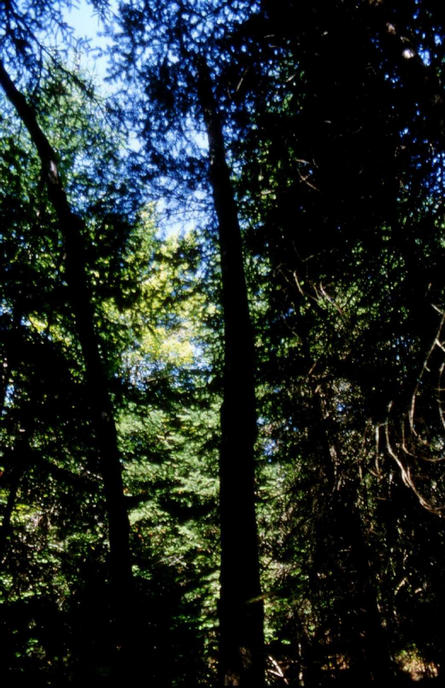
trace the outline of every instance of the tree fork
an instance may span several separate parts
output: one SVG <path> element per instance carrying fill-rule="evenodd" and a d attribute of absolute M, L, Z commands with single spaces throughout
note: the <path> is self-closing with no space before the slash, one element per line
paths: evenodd
<path fill-rule="evenodd" d="M 257 529 L 255 513 L 255 484 L 254 445 L 256 437 L 256 410 L 254 372 L 254 342 L 250 320 L 242 251 L 241 235 L 235 198 L 227 163 L 221 121 L 212 87 L 212 81 L 206 61 L 201 57 L 196 64 L 198 75 L 197 90 L 208 136 L 210 161 L 209 175 L 218 222 L 222 281 L 222 301 L 224 316 L 224 367 L 223 400 L 221 411 L 220 483 L 221 561 L 220 628 L 220 681 L 222 686 L 239 686 L 243 688 L 260 688 L 264 683 L 263 605 L 260 586 Z"/>

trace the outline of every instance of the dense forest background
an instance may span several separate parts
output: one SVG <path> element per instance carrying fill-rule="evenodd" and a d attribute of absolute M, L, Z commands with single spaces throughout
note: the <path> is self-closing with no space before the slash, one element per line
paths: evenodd
<path fill-rule="evenodd" d="M 239 686 L 243 688 L 408 685 L 413 681 L 442 685 L 445 674 L 445 465 L 445 239 L 442 197 L 444 186 L 444 15 L 440 0 L 173 0 L 89 1 L 106 35 L 102 57 L 69 26 L 71 0 L 1 0 L 0 7 L 1 428 L 0 615 L 1 683 L 4 688 L 137 685 L 171 688 Z M 99 58 L 107 79 L 89 76 L 88 69 Z"/>

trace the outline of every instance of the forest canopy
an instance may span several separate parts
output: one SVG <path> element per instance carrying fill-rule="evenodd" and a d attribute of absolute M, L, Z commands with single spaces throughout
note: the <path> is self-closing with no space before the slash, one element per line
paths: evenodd
<path fill-rule="evenodd" d="M 72 1 L 6 0 L 0 1 L 0 388 L 0 610 L 1 682 L 6 688 L 144 685 L 156 688 L 262 688 L 442 684 L 445 662 L 442 618 L 445 612 L 445 404 L 444 39 L 443 10 L 438 0 L 222 0 L 172 0 L 90 1 L 81 3 L 83 16 L 101 28 L 102 41 L 81 39 Z"/>

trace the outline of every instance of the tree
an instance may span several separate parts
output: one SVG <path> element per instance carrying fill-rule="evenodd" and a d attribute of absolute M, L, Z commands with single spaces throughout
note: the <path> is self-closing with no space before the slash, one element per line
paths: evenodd
<path fill-rule="evenodd" d="M 161 3 L 146 13 L 138 6 L 122 9 L 123 37 L 130 46 L 129 66 L 138 71 L 138 79 L 143 81 L 148 98 L 153 95 L 153 100 L 139 104 L 134 116 L 138 121 L 143 107 L 144 130 L 152 136 L 146 147 L 150 157 L 160 148 L 159 133 L 171 138 L 173 146 L 183 150 L 180 169 L 185 171 L 187 186 L 192 189 L 200 186 L 203 181 L 195 173 L 201 169 L 204 174 L 206 165 L 217 218 L 220 250 L 224 340 L 223 402 L 221 412 L 220 488 L 221 552 L 220 643 L 220 680 L 222 685 L 260 686 L 264 680 L 262 622 L 263 618 L 259 573 L 255 510 L 254 445 L 256 433 L 254 366 L 254 351 L 244 274 L 240 229 L 237 217 L 237 208 L 226 157 L 221 120 L 207 60 L 214 64 L 216 55 L 211 53 L 204 43 L 209 35 L 205 20 L 207 7 L 172 6 L 168 3 Z M 191 143 L 182 136 L 191 118 L 192 126 L 199 128 L 198 112 L 202 110 L 209 146 L 208 161 L 201 156 L 194 160 L 187 151 Z M 155 159 L 161 170 L 171 175 L 166 181 L 170 187 L 175 186 L 178 177 L 168 151 L 166 156 L 156 155 Z M 154 35 L 163 37 L 153 57 L 136 58 L 136 51 L 149 44 Z M 222 11 L 230 15 L 231 7 L 229 2 Z M 188 28 L 189 20 L 193 26 L 192 33 Z M 191 86 L 197 78 L 197 86 Z"/>
<path fill-rule="evenodd" d="M 77 111 L 79 92 L 46 84 L 38 96 L 39 119 L 54 135 L 66 136 L 69 143 L 61 167 L 63 178 L 68 178 L 71 197 L 88 219 L 83 236 L 97 331 L 107 370 L 124 470 L 125 504 L 131 515 L 134 591 L 140 618 L 133 618 L 133 653 L 155 685 L 188 685 L 188 676 L 202 683 L 209 671 L 202 646 L 204 640 L 213 654 L 214 636 L 215 560 L 216 404 L 213 391 L 206 391 L 209 372 L 202 346 L 207 310 L 201 291 L 199 249 L 193 237 L 160 242 L 150 208 L 135 212 L 135 201 L 121 193 L 129 183 L 119 145 L 111 131 L 99 127 L 92 113 L 97 104 L 81 98 L 81 111 Z M 2 305 L 5 361 L 11 369 L 2 430 L 5 470 L 0 495 L 6 499 L 3 524 L 12 516 L 2 571 L 5 662 L 13 684 L 36 675 L 55 682 L 81 681 L 94 675 L 99 682 L 111 682 L 109 606 L 105 507 L 85 380 L 85 369 L 63 270 L 64 251 L 56 217 L 41 182 L 39 159 L 11 112 L 10 137 L 4 156 L 4 237 L 1 245 L 7 257 L 2 283 Z M 22 320 L 16 334 L 7 314 L 20 304 Z M 23 442 L 14 450 L 14 435 L 24 429 L 31 450 L 26 455 Z M 18 491 L 14 483 L 20 450 L 26 460 Z M 108 167 L 101 165 L 101 154 L 114 163 Z M 45 614 L 52 619 L 45 627 Z M 16 631 L 8 636 L 8 625 Z"/>
<path fill-rule="evenodd" d="M 442 137 L 435 104 L 441 83 L 437 81 L 439 17 L 431 8 L 390 8 L 362 2 L 351 8 L 336 2 L 328 9 L 320 3 L 263 3 L 263 13 L 238 33 L 238 60 L 231 64 L 233 78 L 245 86 L 240 97 L 254 104 L 254 126 L 237 147 L 240 163 L 240 197 L 245 199 L 242 217 L 250 225 L 249 246 L 263 263 L 257 279 L 263 279 L 264 265 L 268 266 L 263 289 L 269 309 L 259 313 L 270 329 L 264 340 L 261 375 L 264 384 L 262 412 L 272 457 L 286 463 L 292 455 L 295 462 L 289 500 L 299 499 L 290 527 L 294 535 L 306 513 L 305 541 L 297 540 L 310 565 L 303 565 L 297 549 L 295 567 L 303 566 L 308 578 L 300 577 L 299 586 L 307 587 L 318 629 L 309 639 L 323 666 L 330 663 L 337 643 L 339 664 L 349 652 L 349 667 L 361 664 L 367 677 L 380 670 L 377 663 L 385 657 L 385 642 L 379 629 L 389 621 L 376 618 L 386 577 L 374 552 L 378 546 L 372 535 L 375 499 L 380 490 L 371 477 L 373 454 L 372 428 L 384 422 L 395 388 L 408 395 L 438 323 L 429 302 L 443 301 L 443 285 L 435 258 L 441 254 L 436 182 Z M 304 622 L 296 618 L 294 629 L 304 645 Z M 431 49 L 431 64 L 421 59 L 423 40 Z M 274 67 L 268 72 L 260 68 L 272 54 Z M 314 654 L 306 660 L 313 666 L 319 660 Z M 412 208 L 424 198 L 419 215 Z M 350 582 L 345 599 L 345 578 Z"/>
<path fill-rule="evenodd" d="M 12 81 L 3 64 L 0 64 L 0 81 L 7 97 L 27 129 L 39 156 L 42 176 L 62 234 L 66 254 L 65 271 L 69 302 L 76 321 L 77 334 L 85 365 L 86 390 L 107 505 L 110 547 L 110 560 L 112 613 L 114 617 L 114 650 L 120 667 L 119 651 L 122 646 L 124 656 L 130 651 L 129 642 L 131 623 L 131 571 L 129 547 L 129 524 L 124 500 L 119 451 L 113 409 L 108 386 L 107 373 L 100 351 L 94 316 L 94 307 L 87 273 L 84 236 L 85 228 L 83 222 L 70 206 L 59 169 L 57 155 L 39 124 L 35 111 Z"/>
<path fill-rule="evenodd" d="M 40 155 L 11 104 L 5 103 L 0 156 L 3 267 L 0 310 L 3 474 L 0 485 L 3 518 L 0 533 L 2 616 L 0 634 L 11 682 L 75 684 L 90 676 L 108 686 L 112 681 L 110 615 L 108 583 L 107 506 L 102 489 L 105 439 L 112 442 L 123 474 L 118 493 L 131 522 L 128 542 L 139 621 L 129 629 L 133 657 L 155 686 L 261 685 L 263 678 L 263 606 L 268 685 L 320 686 L 409 680 L 401 672 L 443 673 L 443 644 L 440 623 L 431 622 L 432 610 L 443 610 L 443 486 L 443 225 L 440 217 L 443 174 L 442 19 L 437 2 L 259 2 L 166 2 L 122 4 L 111 66 L 117 88 L 126 74 L 121 113 L 108 125 L 116 100 L 103 104 L 65 67 L 63 54 L 29 32 L 30 21 L 62 28 L 64 3 L 5 4 L 2 43 L 6 83 L 40 146 Z M 160 236 L 153 209 L 140 201 L 148 196 L 195 228 L 176 237 Z M 216 679 L 218 569 L 217 518 L 218 444 L 221 524 L 220 669 Z M 99 411 L 112 411 L 113 434 L 100 425 Z M 120 131 L 131 131 L 132 150 L 124 151 Z M 92 2 L 105 12 L 107 2 Z"/>
<path fill-rule="evenodd" d="M 221 593 L 220 604 L 222 685 L 260 686 L 264 681 L 263 652 L 263 615 L 259 574 L 257 535 L 254 498 L 254 445 L 256 434 L 255 386 L 254 379 L 254 349 L 244 273 L 240 231 L 234 194 L 226 161 L 221 122 L 213 94 L 209 71 L 205 62 L 201 61 L 198 67 L 198 95 L 204 114 L 209 140 L 210 176 L 219 229 L 223 298 L 225 355 L 221 417 L 220 496 L 221 532 Z"/>

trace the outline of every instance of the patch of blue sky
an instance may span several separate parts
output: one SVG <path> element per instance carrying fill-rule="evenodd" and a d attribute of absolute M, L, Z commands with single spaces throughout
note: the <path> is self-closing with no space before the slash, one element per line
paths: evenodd
<path fill-rule="evenodd" d="M 81 69 L 94 77 L 96 82 L 100 82 L 101 90 L 106 90 L 105 79 L 107 72 L 108 65 L 107 50 L 110 44 L 110 40 L 105 34 L 105 27 L 101 17 L 86 0 L 81 1 L 65 9 L 65 21 L 72 27 L 77 44 L 75 52 L 75 59 Z"/>
<path fill-rule="evenodd" d="M 108 55 L 113 40 L 107 33 L 103 19 L 87 0 L 80 0 L 64 11 L 64 20 L 72 28 L 76 46 L 73 50 L 73 62 L 78 69 L 90 77 L 101 95 L 107 97 L 123 89 L 121 83 L 107 80 L 109 61 Z M 190 193 L 186 204 L 177 203 L 167 191 L 163 199 L 156 198 L 156 207 L 160 236 L 182 235 L 198 227 L 208 225 L 209 221 L 205 200 L 207 193 L 201 189 Z M 196 127 L 196 123 L 189 121 L 186 125 L 181 138 L 176 138 L 166 141 L 172 153 L 180 157 L 182 152 L 194 157 L 206 156 L 208 151 L 207 135 Z M 142 147 L 138 133 L 129 131 L 127 145 L 133 151 L 140 152 Z M 113 21 L 117 21 L 118 4 L 116 0 L 112 0 L 107 18 L 108 28 L 112 28 Z M 174 61 L 175 56 L 170 54 L 170 59 Z M 165 185 L 168 190 L 167 179 Z"/>

